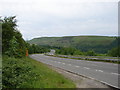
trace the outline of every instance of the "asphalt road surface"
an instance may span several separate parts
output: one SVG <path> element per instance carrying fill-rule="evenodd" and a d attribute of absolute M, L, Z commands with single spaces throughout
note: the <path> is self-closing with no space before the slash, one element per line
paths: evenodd
<path fill-rule="evenodd" d="M 30 57 L 36 60 L 46 64 L 52 65 L 52 66 L 60 68 L 74 73 L 88 77 L 99 81 L 106 84 L 116 88 L 120 88 L 118 84 L 118 82 L 120 78 L 118 78 L 120 75 L 119 73 L 118 75 L 118 64 L 109 63 L 101 62 L 90 61 L 78 60 L 64 58 L 60 58 L 56 57 L 46 56 L 42 54 L 32 54 L 34 55 L 30 55 Z"/>

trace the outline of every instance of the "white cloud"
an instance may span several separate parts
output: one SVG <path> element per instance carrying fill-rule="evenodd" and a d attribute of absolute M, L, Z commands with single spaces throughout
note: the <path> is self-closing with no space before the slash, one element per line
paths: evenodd
<path fill-rule="evenodd" d="M 117 35 L 117 21 L 118 17 L 117 10 L 117 4 L 118 0 L 26 0 L 22 1 L 16 0 L 1 0 L 0 3 L 0 15 L 5 16 L 17 15 L 18 22 L 19 26 L 19 28 L 25 39 L 30 39 L 37 36 L 54 36 L 71 35 L 90 34 L 110 35 Z"/>

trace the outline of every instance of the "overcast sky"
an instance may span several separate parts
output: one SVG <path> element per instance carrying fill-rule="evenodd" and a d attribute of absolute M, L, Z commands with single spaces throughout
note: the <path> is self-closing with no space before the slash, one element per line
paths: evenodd
<path fill-rule="evenodd" d="M 16 15 L 17 16 L 18 24 L 18 28 L 22 34 L 24 39 L 26 40 L 38 37 L 44 37 L 49 36 L 47 37 L 56 36 L 67 36 L 90 35 L 94 35 L 117 36 L 118 32 L 118 0 L 0 0 L 0 16 L 12 16 Z"/>

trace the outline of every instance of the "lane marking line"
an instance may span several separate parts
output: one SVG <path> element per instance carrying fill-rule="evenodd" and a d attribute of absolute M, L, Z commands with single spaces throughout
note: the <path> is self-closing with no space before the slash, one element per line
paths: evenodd
<path fill-rule="evenodd" d="M 120 75 L 120 74 L 116 73 L 110 73 L 116 75 Z"/>
<path fill-rule="evenodd" d="M 74 67 L 78 67 L 80 66 L 76 66 Z"/>
<path fill-rule="evenodd" d="M 94 70 L 97 71 L 99 70 Z"/>
<path fill-rule="evenodd" d="M 89 69 L 91 68 L 85 67 L 83 68 L 88 69 Z"/>
<path fill-rule="evenodd" d="M 70 66 L 71 66 L 71 64 L 67 64 Z"/>
<path fill-rule="evenodd" d="M 104 72 L 102 70 L 98 70 L 100 72 Z"/>
<path fill-rule="evenodd" d="M 98 70 L 97 69 L 94 71 L 104 72 L 102 70 Z"/>

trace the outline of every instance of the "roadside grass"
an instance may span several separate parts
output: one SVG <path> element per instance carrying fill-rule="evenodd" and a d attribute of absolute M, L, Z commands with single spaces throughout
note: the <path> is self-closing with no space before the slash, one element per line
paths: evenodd
<path fill-rule="evenodd" d="M 76 87 L 74 83 L 70 80 L 69 80 L 60 74 L 47 67 L 47 65 L 43 64 L 28 57 L 22 58 L 20 59 L 12 58 L 5 56 L 3 58 L 3 67 L 2 74 L 3 72 L 2 83 L 3 84 L 2 87 L 5 88 L 74 88 Z"/>

